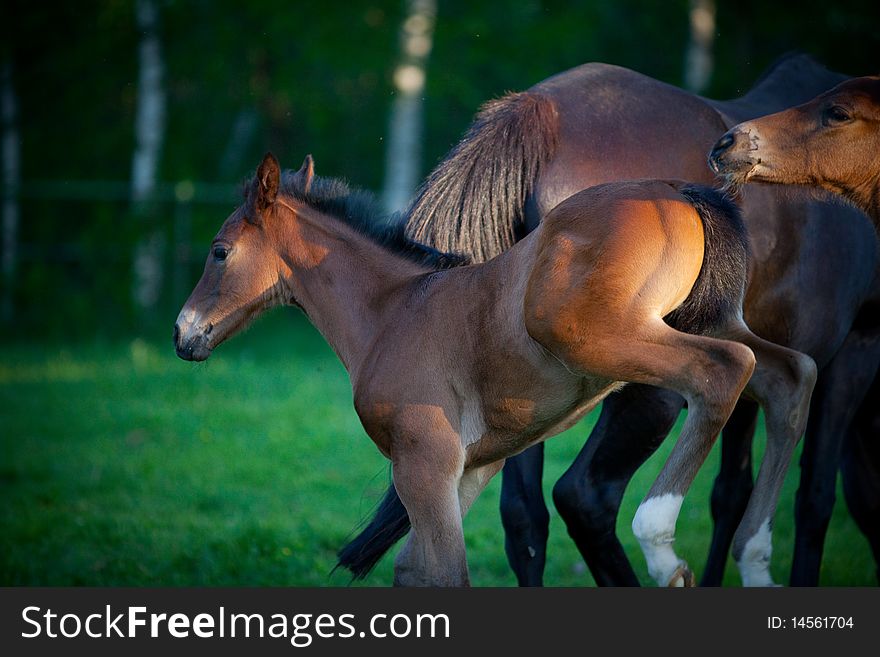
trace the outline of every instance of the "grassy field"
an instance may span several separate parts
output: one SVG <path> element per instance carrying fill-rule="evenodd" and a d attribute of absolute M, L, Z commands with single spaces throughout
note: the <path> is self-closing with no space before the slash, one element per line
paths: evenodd
<path fill-rule="evenodd" d="M 388 482 L 387 464 L 364 433 L 353 410 L 347 375 L 326 345 L 298 313 L 281 310 L 221 348 L 205 364 L 193 365 L 176 359 L 169 338 L 69 345 L 7 344 L 0 347 L 0 585 L 275 585 L 346 586 L 345 573 L 330 574 L 337 550 L 373 506 Z M 472 579 L 476 586 L 513 586 L 516 582 L 506 562 L 497 506 L 501 479 L 495 478 L 464 521 Z M 848 516 L 840 494 L 825 549 L 822 585 L 876 585 L 868 545 Z M 709 531 L 708 498 L 718 459 L 717 446 L 686 500 L 678 524 L 677 548 L 699 574 L 707 551 Z M 552 586 L 594 585 L 554 509 L 545 584 Z M 669 442 L 639 473 L 628 490 L 617 530 L 641 578 L 648 583 L 645 565 L 628 526 L 636 506 L 671 447 Z M 773 574 L 778 581 L 787 581 L 793 534 L 793 498 L 799 469 L 794 465 L 786 482 L 775 528 Z M 595 414 L 547 444 L 546 491 L 574 458 L 595 419 Z M 391 582 L 392 559 L 387 556 L 364 584 L 376 586 Z M 729 561 L 726 584 L 739 584 L 733 565 Z"/>

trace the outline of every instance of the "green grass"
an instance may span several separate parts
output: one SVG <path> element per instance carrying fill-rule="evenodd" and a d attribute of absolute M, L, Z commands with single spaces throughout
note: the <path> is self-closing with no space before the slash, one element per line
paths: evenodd
<path fill-rule="evenodd" d="M 220 349 L 203 365 L 186 364 L 175 357 L 169 341 L 133 340 L 75 345 L 4 344 L 0 354 L 0 585 L 279 585 L 343 586 L 349 583 L 344 573 L 330 574 L 337 550 L 371 509 L 388 482 L 387 464 L 363 431 L 354 412 L 346 373 L 318 334 L 296 313 L 280 311 Z M 506 562 L 498 513 L 499 475 L 477 501 L 464 523 L 472 580 L 476 586 L 514 586 L 516 581 Z M 821 583 L 825 585 L 875 585 L 869 547 L 840 502 L 836 508 L 826 544 Z M 700 574 L 705 557 L 710 529 L 708 498 L 718 459 L 717 446 L 686 499 L 678 525 L 677 549 Z M 545 583 L 554 587 L 594 584 L 553 508 Z M 641 469 L 627 491 L 617 530 L 640 577 L 648 583 L 643 559 L 627 525 L 671 446 L 671 441 Z M 793 498 L 799 472 L 794 466 L 786 482 L 775 526 L 773 572 L 777 581 L 787 581 L 793 535 Z M 545 493 L 574 458 L 595 419 L 595 414 L 547 444 Z M 385 585 L 391 582 L 392 558 L 387 556 L 365 584 Z M 725 582 L 734 586 L 739 580 L 730 561 Z"/>

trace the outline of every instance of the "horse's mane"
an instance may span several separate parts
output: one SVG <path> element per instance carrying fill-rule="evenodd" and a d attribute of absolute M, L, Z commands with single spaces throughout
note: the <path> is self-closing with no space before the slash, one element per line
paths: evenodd
<path fill-rule="evenodd" d="M 803 51 L 797 50 L 790 50 L 776 57 L 762 72 L 752 85 L 752 88 L 757 87 L 764 83 L 767 79 L 785 72 L 785 70 L 794 66 L 807 66 L 819 68 L 824 68 L 814 57 Z"/>
<path fill-rule="evenodd" d="M 378 200 L 370 191 L 352 188 L 345 180 L 314 176 L 308 190 L 304 189 L 303 179 L 292 171 L 284 171 L 281 180 L 281 192 L 291 196 L 317 210 L 341 221 L 391 252 L 433 269 L 445 269 L 469 263 L 467 256 L 443 252 L 409 238 L 405 233 L 405 227 L 401 216 L 397 214 L 387 217 L 383 216 Z"/>
<path fill-rule="evenodd" d="M 711 105 L 722 111 L 735 123 L 781 110 L 806 101 L 846 79 L 847 76 L 831 71 L 810 55 L 799 51 L 792 51 L 782 55 L 769 65 L 747 92 L 741 97 L 724 101 L 704 99 Z"/>
<path fill-rule="evenodd" d="M 526 201 L 542 166 L 553 156 L 557 142 L 558 114 L 553 100 L 539 94 L 524 92 L 509 94 L 484 105 L 466 134 L 417 191 L 414 200 L 406 211 L 407 233 L 415 239 L 445 251 L 468 254 L 476 261 L 485 261 L 508 249 L 521 235 Z"/>

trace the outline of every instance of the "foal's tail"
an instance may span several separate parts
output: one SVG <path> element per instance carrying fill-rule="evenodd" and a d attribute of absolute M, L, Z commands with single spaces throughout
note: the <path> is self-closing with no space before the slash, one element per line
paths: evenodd
<path fill-rule="evenodd" d="M 697 279 L 687 299 L 675 310 L 665 317 L 665 321 L 675 329 L 692 334 L 708 334 L 741 312 L 748 272 L 749 254 L 748 234 L 739 208 L 730 198 L 721 191 L 702 185 L 691 183 L 670 182 L 693 206 L 703 223 L 705 244 L 703 263 Z"/>
<path fill-rule="evenodd" d="M 483 105 L 464 137 L 434 170 L 418 190 L 415 198 L 406 212 L 408 235 L 414 240 L 431 246 L 443 252 L 466 254 L 475 262 L 487 261 L 506 250 L 524 235 L 524 208 L 542 168 L 555 152 L 558 135 L 558 112 L 553 99 L 533 92 L 512 93 Z"/>
<path fill-rule="evenodd" d="M 340 566 L 349 570 L 353 575 L 353 579 L 364 579 L 387 551 L 408 532 L 411 526 L 407 513 L 392 483 L 386 492 L 374 516 L 367 526 L 351 541 L 337 552 L 338 561 L 334 569 Z"/>

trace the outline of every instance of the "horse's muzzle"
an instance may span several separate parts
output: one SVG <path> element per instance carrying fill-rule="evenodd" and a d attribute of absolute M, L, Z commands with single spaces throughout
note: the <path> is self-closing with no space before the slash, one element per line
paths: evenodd
<path fill-rule="evenodd" d="M 175 324 L 173 338 L 176 354 L 182 359 L 190 361 L 204 361 L 211 355 L 212 350 L 209 344 L 209 335 L 214 325 L 209 324 L 206 331 L 199 328 L 198 314 L 188 311 L 182 311 Z"/>
<path fill-rule="evenodd" d="M 179 326 L 175 325 L 174 338 L 175 348 L 177 356 L 184 360 L 191 361 L 204 361 L 210 356 L 212 352 L 208 345 L 207 337 L 203 334 L 197 334 L 181 341 Z"/>

